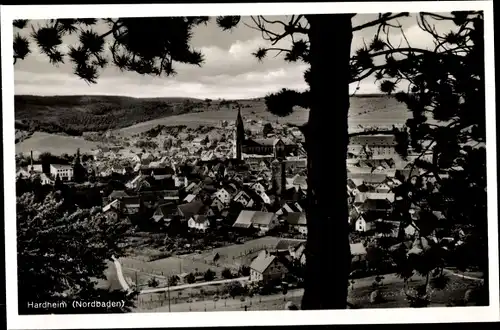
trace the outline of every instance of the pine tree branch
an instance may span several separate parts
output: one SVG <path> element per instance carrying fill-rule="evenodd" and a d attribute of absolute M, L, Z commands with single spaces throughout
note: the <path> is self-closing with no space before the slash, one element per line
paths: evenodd
<path fill-rule="evenodd" d="M 379 19 L 371 21 L 367 23 L 357 26 L 353 27 L 352 32 L 357 31 L 370 27 L 384 24 L 391 20 L 401 17 L 408 17 L 410 13 L 405 12 L 403 13 L 395 14 L 395 15 L 383 17 L 383 15 L 379 15 Z"/>

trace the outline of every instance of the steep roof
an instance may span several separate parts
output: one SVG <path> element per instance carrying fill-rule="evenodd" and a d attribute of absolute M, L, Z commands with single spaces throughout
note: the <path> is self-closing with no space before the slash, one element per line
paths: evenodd
<path fill-rule="evenodd" d="M 140 205 L 140 197 L 138 196 L 128 196 L 121 198 L 121 203 L 126 206 L 129 205 Z"/>
<path fill-rule="evenodd" d="M 305 212 L 291 212 L 286 215 L 286 220 L 290 225 L 294 225 L 305 226 L 307 223 L 307 221 Z"/>
<path fill-rule="evenodd" d="M 118 198 L 127 197 L 130 196 L 123 190 L 115 190 L 111 192 L 111 194 L 107 197 L 111 200 L 120 199 Z"/>
<path fill-rule="evenodd" d="M 197 214 L 204 205 L 201 201 L 196 200 L 189 203 L 179 205 L 178 208 L 180 212 L 184 217 L 189 218 Z"/>
<path fill-rule="evenodd" d="M 275 249 L 278 250 L 287 250 L 291 247 L 295 248 L 302 244 L 304 244 L 304 241 L 300 240 L 290 239 L 282 239 L 276 244 Z"/>
<path fill-rule="evenodd" d="M 245 228 L 249 228 L 252 224 L 263 225 L 269 225 L 275 215 L 274 213 L 264 212 L 260 211 L 256 211 L 242 210 L 238 217 L 233 225 L 233 227 Z"/>
<path fill-rule="evenodd" d="M 262 273 L 275 261 L 276 257 L 267 253 L 260 253 L 257 257 L 257 258 L 253 260 L 250 266 L 250 268 L 260 273 Z"/>
<path fill-rule="evenodd" d="M 192 217 L 195 223 L 201 224 L 205 223 L 207 219 L 205 215 L 195 215 Z"/>

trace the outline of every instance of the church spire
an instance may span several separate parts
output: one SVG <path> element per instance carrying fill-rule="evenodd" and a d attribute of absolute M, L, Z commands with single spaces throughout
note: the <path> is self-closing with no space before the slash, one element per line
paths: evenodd
<path fill-rule="evenodd" d="M 245 134 L 244 130 L 243 121 L 241 114 L 241 109 L 238 105 L 238 112 L 235 124 L 235 138 L 234 136 L 235 142 L 235 155 L 236 159 L 241 160 L 242 158 L 242 147 L 244 143 L 245 138 Z"/>

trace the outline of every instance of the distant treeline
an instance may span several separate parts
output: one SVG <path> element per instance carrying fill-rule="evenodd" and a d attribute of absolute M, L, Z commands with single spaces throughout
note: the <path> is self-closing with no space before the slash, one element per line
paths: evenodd
<path fill-rule="evenodd" d="M 165 98 L 140 99 L 116 96 L 54 96 L 50 97 L 15 95 L 15 104 L 16 128 L 30 132 L 39 131 L 51 133 L 64 133 L 77 136 L 87 131 L 95 131 L 100 132 L 130 126 L 134 124 L 167 116 L 176 115 L 206 108 L 206 104 L 202 101 L 178 98 L 169 99 Z"/>

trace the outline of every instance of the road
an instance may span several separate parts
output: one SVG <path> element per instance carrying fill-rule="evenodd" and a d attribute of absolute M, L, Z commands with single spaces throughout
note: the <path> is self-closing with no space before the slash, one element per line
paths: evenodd
<path fill-rule="evenodd" d="M 167 291 L 174 291 L 181 290 L 189 288 L 199 287 L 218 284 L 222 284 L 234 282 L 238 281 L 241 282 L 245 282 L 249 281 L 249 277 L 242 277 L 238 278 L 214 281 L 188 284 L 180 285 L 168 287 L 161 288 L 147 289 L 141 290 L 141 294 L 151 293 L 155 293 Z"/>
<path fill-rule="evenodd" d="M 124 291 L 131 291 L 131 290 L 123 275 L 123 273 L 121 265 L 119 261 L 114 256 L 112 257 L 116 270 L 116 274 L 121 286 Z"/>

